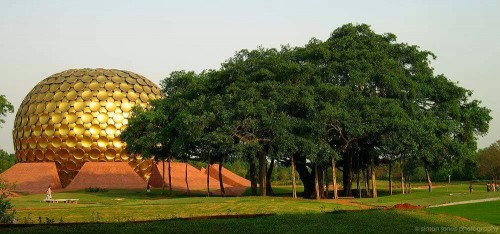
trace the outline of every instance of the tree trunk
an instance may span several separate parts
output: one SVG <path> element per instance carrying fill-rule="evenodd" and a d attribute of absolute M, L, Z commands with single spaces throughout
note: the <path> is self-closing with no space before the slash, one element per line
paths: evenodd
<path fill-rule="evenodd" d="M 392 184 L 393 183 L 392 178 L 392 162 L 389 162 L 389 169 L 388 173 L 389 181 L 389 194 L 392 195 L 393 195 L 393 191 Z"/>
<path fill-rule="evenodd" d="M 376 180 L 375 169 L 374 160 L 372 157 L 371 162 L 371 172 L 372 188 L 372 196 L 373 198 L 377 198 L 378 197 L 377 194 Z"/>
<path fill-rule="evenodd" d="M 404 175 L 403 160 L 401 160 L 401 190 L 402 194 L 405 194 L 405 180 Z"/>
<path fill-rule="evenodd" d="M 223 183 L 222 171 L 223 167 L 222 166 L 223 160 L 221 159 L 219 163 L 219 183 L 222 197 L 223 196 L 225 196 L 225 191 Z"/>
<path fill-rule="evenodd" d="M 169 187 L 169 195 L 172 195 L 172 187 L 171 172 L 171 161 L 172 159 L 170 155 L 168 162 L 168 171 Z"/>
<path fill-rule="evenodd" d="M 359 174 L 361 173 L 360 164 L 361 156 L 358 152 L 357 157 L 357 169 L 356 167 L 357 173 L 357 180 L 356 185 L 359 199 L 360 198 L 362 198 L 362 194 L 360 180 L 361 175 Z"/>
<path fill-rule="evenodd" d="M 292 196 L 293 198 L 297 198 L 296 184 L 295 171 L 295 164 L 294 157 L 295 156 L 291 155 L 291 168 L 292 184 Z"/>
<path fill-rule="evenodd" d="M 370 188 L 369 183 L 369 177 L 368 168 L 365 170 L 363 170 L 364 183 L 365 191 L 367 195 L 367 196 L 371 196 Z"/>
<path fill-rule="evenodd" d="M 495 186 L 494 191 L 497 192 L 497 186 L 495 185 L 498 185 L 498 176 L 495 176 L 494 179 Z"/>
<path fill-rule="evenodd" d="M 496 180 L 497 177 L 493 176 L 493 184 L 494 184 L 496 185 L 491 187 L 493 187 L 493 192 L 494 192 L 498 191 L 496 189 L 497 182 L 497 178 Z"/>
<path fill-rule="evenodd" d="M 324 184 L 325 182 L 324 171 L 322 167 L 318 167 L 318 182 L 319 186 L 320 198 L 324 198 L 325 196 L 325 189 Z"/>
<path fill-rule="evenodd" d="M 166 194 L 165 193 L 165 160 L 162 160 L 162 166 L 163 164 L 162 171 L 162 195 Z"/>
<path fill-rule="evenodd" d="M 368 190 L 370 192 L 366 194 L 369 196 L 371 196 L 371 192 L 370 177 L 371 175 L 370 168 L 368 165 L 365 171 L 366 173 L 367 182 L 368 186 Z"/>
<path fill-rule="evenodd" d="M 296 169 L 302 182 L 304 186 L 304 190 L 303 195 L 304 198 L 315 198 L 315 193 L 314 174 L 314 168 L 311 169 L 313 170 L 309 170 L 307 164 L 306 159 L 302 157 L 295 157 L 295 163 Z"/>
<path fill-rule="evenodd" d="M 315 193 L 316 199 L 320 200 L 319 199 L 321 198 L 320 195 L 319 183 L 318 178 L 319 180 L 318 175 L 318 170 L 316 162 L 314 165 L 314 172 L 315 188 Z"/>
<path fill-rule="evenodd" d="M 412 193 L 411 180 L 411 176 L 409 175 L 407 175 L 407 181 L 408 193 L 410 194 Z"/>
<path fill-rule="evenodd" d="M 258 153 L 259 155 L 260 179 L 260 185 L 259 183 L 260 191 L 260 195 L 262 196 L 266 196 L 266 182 L 267 164 L 266 157 L 265 153 L 261 151 L 261 152 Z"/>
<path fill-rule="evenodd" d="M 343 190 L 344 196 L 348 197 L 352 196 L 352 156 L 350 153 L 346 153 L 344 157 L 343 164 Z"/>
<path fill-rule="evenodd" d="M 425 168 L 426 175 L 428 186 L 428 192 L 432 192 L 432 183 L 429 172 L 427 168 Z"/>
<path fill-rule="evenodd" d="M 190 192 L 188 180 L 188 161 L 186 161 L 185 164 L 185 181 L 187 189 L 187 193 L 189 196 Z"/>
<path fill-rule="evenodd" d="M 207 197 L 210 197 L 210 179 L 209 181 L 210 175 L 210 154 L 208 154 L 207 165 L 207 171 L 206 169 L 207 175 L 207 179 L 206 177 L 207 185 Z"/>
<path fill-rule="evenodd" d="M 357 180 L 356 185 L 358 193 L 358 197 L 361 198 L 362 198 L 362 194 L 360 186 L 360 170 L 358 167 L 357 174 Z"/>
<path fill-rule="evenodd" d="M 324 183 L 322 183 L 322 187 L 323 187 L 327 190 L 325 191 L 324 192 L 323 198 L 324 198 L 328 199 L 329 195 L 329 183 L 328 178 L 329 177 L 325 176 L 327 172 L 327 169 L 326 169 L 322 171 L 322 180 L 324 180 Z"/>
<path fill-rule="evenodd" d="M 249 158 L 250 164 L 250 170 L 249 170 L 251 182 L 251 190 L 252 196 L 257 196 L 257 184 L 258 179 L 256 167 L 255 158 L 252 154 L 250 160 Z"/>
<path fill-rule="evenodd" d="M 272 174 L 275 162 L 275 160 L 276 159 L 272 158 L 269 167 L 267 170 L 266 179 L 266 195 L 270 196 L 274 195 L 273 193 L 271 181 L 272 177 Z"/>
<path fill-rule="evenodd" d="M 332 174 L 333 190 L 333 199 L 338 199 L 338 190 L 337 186 L 336 169 L 336 163 L 334 159 L 332 157 Z"/>

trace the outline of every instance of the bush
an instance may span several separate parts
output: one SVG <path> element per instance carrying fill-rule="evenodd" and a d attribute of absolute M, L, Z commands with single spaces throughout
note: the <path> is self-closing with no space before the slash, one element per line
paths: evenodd
<path fill-rule="evenodd" d="M 12 185 L 10 185 L 6 182 L 4 181 L 0 181 L 0 223 L 12 223 L 14 219 L 15 211 L 10 211 L 13 207 L 11 203 L 10 204 L 10 199 L 8 198 L 10 190 L 12 189 Z"/>
<path fill-rule="evenodd" d="M 89 187 L 84 190 L 87 192 L 105 192 L 109 191 L 108 189 L 96 187 Z"/>

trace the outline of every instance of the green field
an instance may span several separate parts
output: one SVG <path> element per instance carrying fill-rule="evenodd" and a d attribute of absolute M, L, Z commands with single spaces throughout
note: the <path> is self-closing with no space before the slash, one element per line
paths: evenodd
<path fill-rule="evenodd" d="M 409 203 L 423 206 L 495 197 L 500 197 L 500 193 L 488 193 L 479 190 L 469 195 L 466 182 L 451 185 L 439 184 L 432 193 L 420 188 L 413 190 L 412 194 L 387 196 L 387 190 L 381 187 L 378 199 L 369 198 L 355 199 L 342 199 L 335 201 L 331 199 L 315 200 L 289 198 L 291 187 L 281 186 L 274 189 L 276 197 L 206 197 L 202 194 L 192 194 L 188 196 L 178 192 L 170 196 L 161 195 L 161 190 L 155 190 L 149 195 L 143 191 L 123 190 L 111 190 L 107 192 L 88 193 L 83 191 L 59 193 L 54 193 L 54 198 L 80 198 L 80 204 L 52 204 L 41 202 L 45 195 L 29 195 L 11 198 L 16 210 L 16 218 L 19 225 L 0 227 L 0 232 L 46 232 L 73 233 L 96 232 L 118 233 L 141 232 L 198 232 L 202 233 L 229 232 L 259 233 L 266 232 L 313 232 L 317 233 L 332 232 L 376 232 L 454 231 L 474 231 L 472 227 L 499 232 L 499 219 L 500 201 L 424 209 L 408 210 L 386 209 L 398 203 Z M 40 221 L 44 223 L 48 220 L 57 224 L 49 225 L 37 225 Z M 255 217 L 237 217 L 256 214 L 267 215 Z"/>
<path fill-rule="evenodd" d="M 465 218 L 471 220 L 477 221 L 481 221 L 497 225 L 500 225 L 500 200 L 497 201 L 467 204 L 448 206 L 432 208 L 428 209 L 431 213 L 442 214 L 448 214 Z"/>
<path fill-rule="evenodd" d="M 13 198 L 12 202 L 16 209 L 18 222 L 25 223 L 38 222 L 38 217 L 60 220 L 62 218 L 64 222 L 113 222 L 157 220 L 175 218 L 205 216 L 253 214 L 298 214 L 328 212 L 339 210 L 354 210 L 358 207 L 306 199 L 295 199 L 284 197 L 189 197 L 178 194 L 172 197 L 162 196 L 159 190 L 154 191 L 152 195 L 141 191 L 119 190 L 112 190 L 107 192 L 91 193 L 79 192 L 57 193 L 53 197 L 58 199 L 71 198 L 80 198 L 80 204 L 53 204 L 41 202 L 45 195 L 30 195 Z"/>
<path fill-rule="evenodd" d="M 468 184 L 466 183 L 455 183 L 451 184 L 443 183 L 434 183 L 435 187 L 431 193 L 428 192 L 427 187 L 424 183 L 415 184 L 415 188 L 413 188 L 411 194 L 401 194 L 399 189 L 394 190 L 395 194 L 392 196 L 387 196 L 386 181 L 381 181 L 379 188 L 380 188 L 379 197 L 375 199 L 371 198 L 366 198 L 355 200 L 358 202 L 364 204 L 375 206 L 391 206 L 402 203 L 409 203 L 415 205 L 427 206 L 455 202 L 488 198 L 496 197 L 500 197 L 500 192 L 494 193 L 490 192 L 486 192 L 482 185 L 476 185 L 473 193 L 469 193 Z"/>

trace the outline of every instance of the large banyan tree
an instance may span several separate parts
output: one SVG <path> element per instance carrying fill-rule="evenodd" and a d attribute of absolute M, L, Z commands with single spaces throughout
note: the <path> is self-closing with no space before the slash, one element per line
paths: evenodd
<path fill-rule="evenodd" d="M 168 146 L 168 152 L 175 157 L 188 157 L 212 163 L 238 157 L 248 160 L 253 193 L 257 194 L 257 184 L 260 184 L 260 194 L 264 196 L 272 193 L 270 177 L 275 164 L 292 165 L 297 171 L 304 186 L 303 197 L 323 197 L 323 185 L 328 176 L 325 172 L 330 168 L 339 168 L 342 172 L 344 196 L 353 196 L 351 186 L 355 179 L 359 185 L 359 175 L 372 178 L 370 195 L 377 197 L 374 166 L 384 163 L 402 162 L 422 165 L 427 171 L 465 159 L 476 150 L 477 136 L 487 133 L 490 119 L 489 110 L 480 106 L 480 102 L 470 99 L 472 92 L 459 86 L 442 75 L 435 75 L 430 63 L 435 55 L 416 46 L 397 42 L 394 34 L 376 34 L 366 24 L 358 25 L 347 24 L 335 30 L 325 42 L 312 38 L 309 43 L 302 47 L 285 46 L 279 49 L 241 50 L 222 64 L 221 69 L 205 71 L 199 74 L 191 72 L 174 72 L 161 83 L 166 98 L 156 102 L 150 112 L 155 112 L 157 116 L 166 116 L 157 127 L 127 140 L 128 145 L 148 145 L 149 133 L 155 140 L 154 145 Z M 145 124 L 144 119 L 137 115 L 129 121 Z M 336 170 L 332 170 L 332 179 L 336 182 Z M 334 197 L 338 194 L 335 188 Z"/>

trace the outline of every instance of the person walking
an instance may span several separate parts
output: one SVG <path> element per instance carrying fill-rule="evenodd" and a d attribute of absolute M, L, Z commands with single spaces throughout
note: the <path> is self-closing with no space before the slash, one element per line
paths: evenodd
<path fill-rule="evenodd" d="M 473 191 L 473 186 L 471 181 L 469 188 L 471 194 Z"/>

